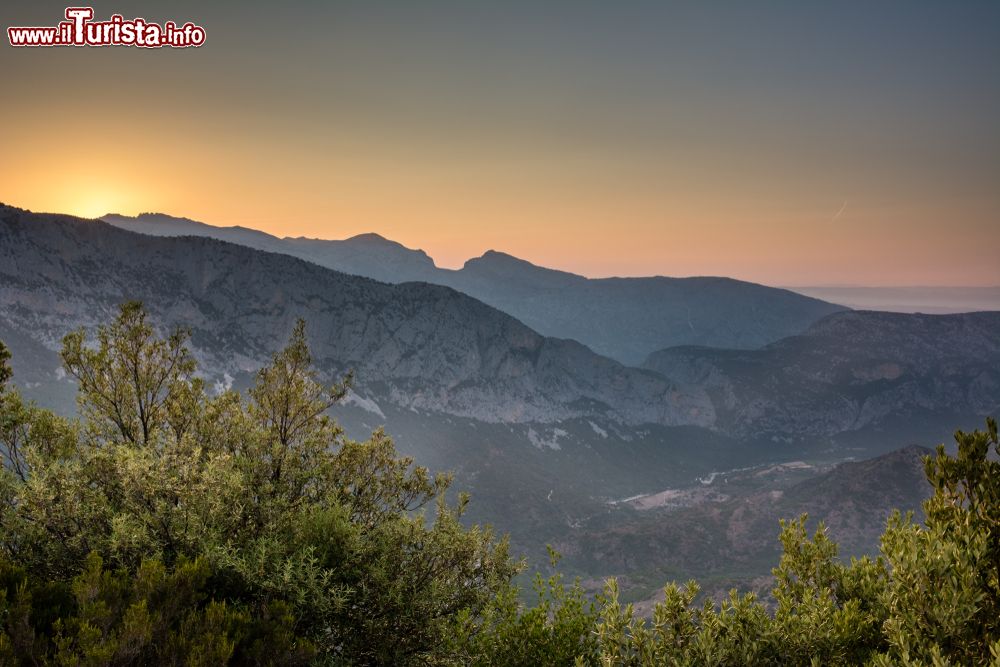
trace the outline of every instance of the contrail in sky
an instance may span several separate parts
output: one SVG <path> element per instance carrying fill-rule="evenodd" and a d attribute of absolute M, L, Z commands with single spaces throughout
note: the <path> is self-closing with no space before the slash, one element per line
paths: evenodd
<path fill-rule="evenodd" d="M 837 220 L 841 215 L 844 211 L 847 205 L 847 200 L 844 200 L 843 204 L 833 217 L 831 218 L 831 222 Z"/>

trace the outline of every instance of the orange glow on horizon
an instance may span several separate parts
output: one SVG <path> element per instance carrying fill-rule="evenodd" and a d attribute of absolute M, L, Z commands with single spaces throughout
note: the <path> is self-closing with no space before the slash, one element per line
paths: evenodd
<path fill-rule="evenodd" d="M 390 200 L 378 198 L 372 190 L 357 189 L 354 196 L 285 197 L 268 193 L 266 182 L 243 183 L 235 176 L 212 179 L 206 174 L 193 174 L 163 191 L 145 184 L 158 182 L 157 173 L 117 171 L 114 164 L 98 171 L 118 178 L 81 177 L 77 172 L 61 173 L 51 168 L 44 184 L 0 167 L 0 182 L 6 183 L 1 201 L 28 209 L 96 218 L 110 212 L 133 216 L 153 210 L 218 226 L 245 226 L 281 236 L 341 239 L 371 231 L 429 254 L 439 267 L 454 268 L 492 248 L 544 266 L 595 277 L 662 275 L 672 276 L 721 275 L 774 285 L 997 285 L 1000 281 L 994 263 L 945 263 L 941 258 L 962 256 L 970 239 L 946 235 L 929 243 L 939 211 L 923 212 L 926 231 L 902 239 L 884 222 L 886 214 L 875 207 L 867 212 L 860 203 L 842 215 L 837 225 L 828 225 L 830 211 L 791 210 L 781 215 L 744 217 L 745 204 L 706 202 L 699 217 L 698 202 L 662 202 L 649 195 L 624 204 L 599 192 L 565 194 L 566 200 L 521 189 L 516 206 L 501 208 L 473 198 L 457 198 L 400 184 Z M 988 211 L 971 211 L 982 219 L 982 235 L 991 235 Z M 259 196 L 248 200 L 244 193 L 256 190 Z M 897 214 L 916 221 L 911 210 Z"/>
<path fill-rule="evenodd" d="M 529 12 L 520 18 L 552 33 L 523 32 L 516 7 L 501 2 L 488 11 L 511 20 L 503 32 L 470 8 L 450 7 L 426 32 L 334 4 L 310 9 L 324 20 L 302 21 L 282 11 L 230 12 L 206 5 L 191 14 L 210 28 L 204 48 L 146 53 L 133 49 L 4 49 L 4 104 L 0 106 L 0 201 L 34 210 L 93 216 L 157 211 L 221 226 L 241 225 L 278 235 L 339 239 L 371 231 L 427 253 L 442 267 L 454 268 L 492 248 L 538 264 L 590 276 L 721 275 L 773 285 L 1000 285 L 1000 198 L 995 115 L 986 120 L 996 86 L 942 61 L 962 52 L 927 49 L 916 30 L 900 33 L 890 53 L 872 30 L 858 32 L 859 47 L 888 59 L 875 71 L 842 56 L 839 38 L 830 54 L 778 30 L 774 49 L 736 48 L 754 36 L 734 27 L 733 44 L 694 37 L 728 23 L 711 12 L 691 25 L 690 41 L 661 39 L 683 16 L 622 12 L 608 3 L 593 18 Z M 8 19 L 12 26 L 59 20 L 48 8 L 24 5 Z M 252 38 L 264 24 L 279 43 L 263 50 Z M 969 85 L 976 104 L 944 104 Z M 964 46 L 972 43 L 964 24 L 955 24 Z M 827 41 L 837 34 L 825 28 L 809 37 Z M 603 30 L 610 48 L 594 51 Z M 598 21 L 604 11 L 625 23 Z M 510 36 L 523 37 L 524 44 L 512 50 Z M 647 43 L 634 41 L 648 26 Z M 465 30 L 447 28 L 461 18 Z M 761 24 L 765 33 L 783 24 Z"/>

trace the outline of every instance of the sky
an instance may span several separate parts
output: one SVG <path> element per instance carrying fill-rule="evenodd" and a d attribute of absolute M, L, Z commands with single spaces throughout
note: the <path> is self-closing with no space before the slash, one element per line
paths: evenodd
<path fill-rule="evenodd" d="M 107 213 L 165 212 L 218 225 L 243 225 L 279 235 L 342 238 L 371 231 L 428 252 L 440 266 L 456 267 L 490 248 L 583 275 L 723 275 L 775 285 L 1000 285 L 1000 3 L 927 1 L 749 2 L 534 0 L 258 2 L 115 2 L 96 2 L 95 16 L 198 23 L 206 28 L 206 44 L 197 49 L 75 48 L 21 49 L 0 45 L 0 201 L 25 208 L 94 217 Z M 2 4 L 2 26 L 56 25 L 66 5 L 37 0 Z"/>

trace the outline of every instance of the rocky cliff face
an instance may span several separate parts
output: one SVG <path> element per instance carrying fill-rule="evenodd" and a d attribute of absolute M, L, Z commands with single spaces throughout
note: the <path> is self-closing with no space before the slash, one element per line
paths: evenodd
<path fill-rule="evenodd" d="M 839 313 L 823 319 L 803 334 L 785 339 L 758 351 L 739 351 L 686 347 L 663 350 L 650 356 L 644 366 L 685 383 L 703 388 L 710 397 L 717 417 L 715 428 L 742 437 L 773 435 L 829 435 L 871 427 L 891 418 L 903 419 L 932 414 L 959 415 L 988 415 L 1000 411 L 1000 313 L 993 312 L 946 315 L 901 314 L 859 311 Z"/>
<path fill-rule="evenodd" d="M 709 424 L 714 417 L 703 395 L 685 390 L 653 372 L 630 368 L 595 354 L 579 343 L 543 337 L 513 318 L 449 288 L 418 283 L 391 285 L 337 272 L 285 255 L 265 252 L 205 238 L 160 238 L 123 231 L 104 223 L 0 208 L 0 312 L 8 327 L 26 334 L 52 350 L 69 329 L 106 322 L 122 300 L 141 299 L 159 323 L 191 327 L 192 343 L 206 373 L 216 379 L 253 372 L 283 343 L 297 318 L 305 317 L 317 366 L 331 378 L 354 368 L 361 392 L 410 408 L 466 416 L 489 422 L 547 422 L 579 416 L 597 416 L 631 424 Z"/>

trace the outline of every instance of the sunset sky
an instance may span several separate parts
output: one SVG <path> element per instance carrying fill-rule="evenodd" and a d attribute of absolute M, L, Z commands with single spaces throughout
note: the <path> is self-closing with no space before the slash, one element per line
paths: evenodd
<path fill-rule="evenodd" d="M 725 275 L 777 285 L 999 285 L 1000 277 L 1000 2 L 759 2 L 519 1 L 135 2 L 96 2 L 96 16 L 199 23 L 207 29 L 207 43 L 199 49 L 73 48 L 13 49 L 3 34 L 0 59 L 0 201 L 34 210 L 93 216 L 158 210 L 218 225 L 242 225 L 281 235 L 341 238 L 372 231 L 428 252 L 441 266 L 454 267 L 492 247 L 544 265 L 590 275 Z M 3 26 L 57 24 L 66 3 L 14 1 L 0 8 Z"/>

